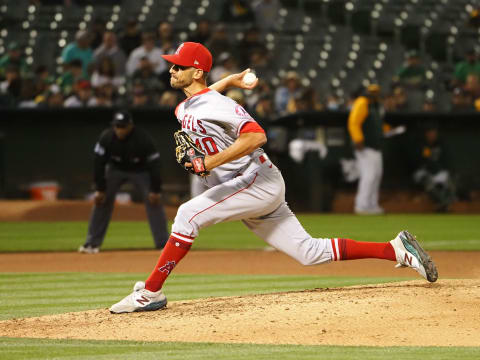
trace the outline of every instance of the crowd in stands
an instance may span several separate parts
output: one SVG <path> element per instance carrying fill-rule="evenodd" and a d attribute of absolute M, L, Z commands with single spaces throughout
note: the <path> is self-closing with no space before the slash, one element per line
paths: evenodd
<path fill-rule="evenodd" d="M 59 74 L 52 74 L 45 65 L 38 65 L 32 69 L 27 65 L 21 44 L 11 41 L 0 61 L 0 107 L 39 108 L 117 106 L 142 107 L 172 107 L 183 99 L 183 95 L 169 86 L 169 66 L 160 55 L 173 53 L 181 42 L 174 30 L 172 24 L 167 21 L 160 22 L 154 31 L 142 30 L 137 20 L 132 18 L 125 25 L 121 32 L 106 30 L 104 21 L 94 20 L 88 30 L 78 30 L 73 41 L 65 46 L 61 55 L 63 71 Z M 188 36 L 187 41 L 201 42 L 210 49 L 214 57 L 214 66 L 209 76 L 212 83 L 231 73 L 236 73 L 248 67 L 254 70 L 261 81 L 255 91 L 247 93 L 233 89 L 228 94 L 247 107 L 249 111 L 263 118 L 268 119 L 303 111 L 348 111 L 361 90 L 348 94 L 347 98 L 339 97 L 333 91 L 329 94 L 319 94 L 314 85 L 304 86 L 298 71 L 285 71 L 279 85 L 274 86 L 267 80 L 279 74 L 272 74 L 272 55 L 261 39 L 265 31 L 275 29 L 279 3 L 275 0 L 257 0 L 256 2 L 240 1 L 226 2 L 221 15 L 221 22 L 215 23 L 202 19 L 197 22 L 195 29 Z M 480 110 L 480 58 L 474 50 L 469 50 L 464 60 L 457 64 L 447 87 L 451 95 L 451 111 Z M 412 111 L 409 95 L 412 89 L 424 90 L 426 70 L 417 51 L 408 51 L 403 65 L 392 78 L 390 89 L 382 89 L 386 111 Z M 232 42 L 227 33 L 226 23 L 251 23 L 239 41 Z M 429 99 L 422 96 L 422 105 L 415 110 L 436 111 L 435 98 Z"/>

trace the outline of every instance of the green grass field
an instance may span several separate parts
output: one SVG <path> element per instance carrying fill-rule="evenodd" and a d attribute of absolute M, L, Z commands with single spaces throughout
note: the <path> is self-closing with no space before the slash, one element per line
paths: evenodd
<path fill-rule="evenodd" d="M 382 242 L 393 238 L 400 230 L 407 229 L 416 235 L 428 250 L 480 250 L 480 215 L 391 215 L 362 217 L 350 215 L 300 215 L 299 219 L 304 226 L 314 237 L 340 237 L 351 238 L 363 241 L 373 241 Z M 74 251 L 84 242 L 87 226 L 86 222 L 0 222 L 0 252 L 25 251 Z M 194 245 L 194 249 L 259 249 L 265 246 L 265 243 L 248 230 L 241 222 L 219 224 L 202 230 Z M 149 249 L 153 247 L 153 242 L 147 222 L 112 222 L 109 229 L 102 249 Z"/>
<path fill-rule="evenodd" d="M 480 359 L 480 348 L 452 347 L 364 347 L 271 345 L 191 343 L 145 343 L 129 341 L 91 341 L 0 338 L 0 359 L 210 359 L 435 359 Z M 0 278 L 0 320 L 108 307 L 126 294 L 136 280 L 143 279 L 148 274 L 74 273 L 1 273 Z M 302 215 L 299 219 L 310 233 L 324 237 L 339 236 L 368 241 L 384 241 L 390 239 L 401 229 L 408 229 L 417 235 L 427 249 L 444 250 L 480 250 L 480 216 L 418 215 L 394 215 L 367 217 L 328 215 Z M 170 301 L 219 296 L 227 296 L 355 285 L 387 282 L 400 280 L 393 278 L 371 278 L 259 275 L 173 275 L 164 288 Z M 83 242 L 87 224 L 82 222 L 35 223 L 0 223 L 0 252 L 31 251 L 74 251 Z M 240 223 L 218 224 L 202 231 L 193 249 L 260 249 L 266 245 L 253 235 Z M 153 244 L 147 224 L 140 222 L 113 222 L 109 231 L 103 249 L 149 249 Z"/>

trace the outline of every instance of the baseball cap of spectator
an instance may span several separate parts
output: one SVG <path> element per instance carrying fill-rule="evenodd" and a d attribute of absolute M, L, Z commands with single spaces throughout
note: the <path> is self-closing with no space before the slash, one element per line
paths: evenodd
<path fill-rule="evenodd" d="M 112 121 L 112 125 L 116 127 L 123 128 L 130 124 L 133 124 L 133 120 L 132 116 L 130 112 L 126 110 L 119 110 L 114 113 Z"/>
<path fill-rule="evenodd" d="M 89 89 L 91 88 L 91 84 L 90 81 L 86 80 L 79 80 L 76 84 L 79 89 Z"/>
<path fill-rule="evenodd" d="M 199 43 L 191 42 L 183 42 L 176 50 L 175 54 L 171 55 L 161 55 L 166 60 L 174 64 L 182 66 L 194 67 L 202 70 L 206 72 L 210 72 L 212 65 L 212 56 L 210 52 L 206 47 Z"/>

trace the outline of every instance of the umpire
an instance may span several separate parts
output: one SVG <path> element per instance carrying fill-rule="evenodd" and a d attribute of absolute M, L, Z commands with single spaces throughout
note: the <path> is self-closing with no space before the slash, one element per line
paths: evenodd
<path fill-rule="evenodd" d="M 144 199 L 148 218 L 156 249 L 163 248 L 168 238 L 165 212 L 161 203 L 161 195 L 160 156 L 150 136 L 143 130 L 135 126 L 131 114 L 126 111 L 117 111 L 114 115 L 111 128 L 104 130 L 95 146 L 94 175 L 96 190 L 94 197 L 95 204 L 91 215 L 85 244 L 79 248 L 79 252 L 91 254 L 98 253 L 105 236 L 112 213 L 116 194 L 121 186 L 128 181 L 132 182 L 141 192 Z"/>

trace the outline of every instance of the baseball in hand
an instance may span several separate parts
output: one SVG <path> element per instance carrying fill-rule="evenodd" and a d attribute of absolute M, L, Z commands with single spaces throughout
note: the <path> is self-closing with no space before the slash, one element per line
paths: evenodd
<path fill-rule="evenodd" d="M 249 72 L 245 74 L 242 80 L 246 85 L 250 85 L 254 83 L 254 82 L 257 78 L 255 74 L 250 72 Z"/>

